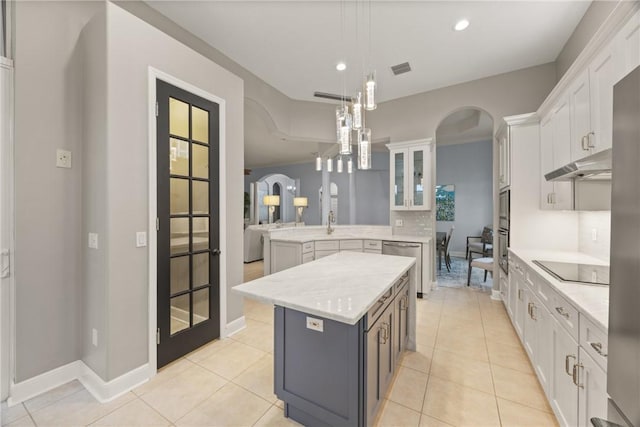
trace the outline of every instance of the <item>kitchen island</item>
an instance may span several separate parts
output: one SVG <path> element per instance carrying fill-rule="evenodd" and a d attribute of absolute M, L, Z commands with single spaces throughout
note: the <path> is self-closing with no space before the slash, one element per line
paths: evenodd
<path fill-rule="evenodd" d="M 405 350 L 415 350 L 415 284 L 408 273 L 415 263 L 414 258 L 352 252 L 341 252 L 313 262 L 301 265 L 234 287 L 234 291 L 253 299 L 274 305 L 274 359 L 275 363 L 274 386 L 276 395 L 285 402 L 285 415 L 307 426 L 359 426 L 372 425 L 377 411 L 393 378 L 395 367 Z"/>

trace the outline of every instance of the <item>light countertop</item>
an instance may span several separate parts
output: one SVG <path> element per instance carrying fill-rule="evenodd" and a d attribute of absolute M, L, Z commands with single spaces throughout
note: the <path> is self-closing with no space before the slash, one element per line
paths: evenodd
<path fill-rule="evenodd" d="M 309 263 L 299 265 L 234 287 L 234 291 L 247 297 L 266 303 L 277 305 L 353 325 L 357 323 L 383 294 L 408 270 L 415 264 L 415 258 L 353 252 L 341 252 Z M 412 282 L 410 286 L 416 287 Z"/>
<path fill-rule="evenodd" d="M 270 230 L 270 240 L 275 241 L 301 243 L 312 241 L 331 240 L 339 240 L 360 239 L 423 243 L 427 244 L 431 242 L 432 237 L 428 236 L 404 235 L 396 234 L 391 234 L 391 227 L 377 226 L 335 226 L 333 234 L 327 234 L 326 230 L 327 226 L 309 226 L 303 227 L 284 229 L 274 229 Z"/>
<path fill-rule="evenodd" d="M 539 260 L 569 262 L 607 266 L 608 262 L 579 252 L 567 252 L 532 250 L 523 250 L 510 248 L 514 255 L 526 262 L 528 267 L 544 279 L 556 291 L 574 305 L 574 307 L 598 326 L 605 334 L 608 329 L 609 297 L 609 286 L 583 284 L 572 282 L 565 282 L 558 280 L 533 262 L 533 260 Z"/>

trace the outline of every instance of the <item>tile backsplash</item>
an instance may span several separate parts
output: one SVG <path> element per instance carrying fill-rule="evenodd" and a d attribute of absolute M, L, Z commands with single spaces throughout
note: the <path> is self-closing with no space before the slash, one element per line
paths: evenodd
<path fill-rule="evenodd" d="M 401 235 L 424 236 L 432 236 L 432 211 L 390 211 L 390 223 L 393 230 L 393 234 Z M 396 226 L 396 220 L 403 220 L 403 226 Z"/>
<path fill-rule="evenodd" d="M 579 251 L 603 260 L 609 261 L 610 255 L 611 223 L 611 211 L 583 211 L 579 213 L 579 220 L 578 243 Z M 595 242 L 593 239 L 595 229 Z"/>

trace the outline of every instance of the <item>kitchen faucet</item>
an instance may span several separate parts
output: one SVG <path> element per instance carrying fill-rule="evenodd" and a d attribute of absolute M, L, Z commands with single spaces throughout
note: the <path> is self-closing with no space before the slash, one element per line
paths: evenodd
<path fill-rule="evenodd" d="M 335 223 L 335 219 L 334 212 L 332 211 L 330 211 L 328 215 L 328 219 L 327 234 L 330 234 L 335 230 L 331 227 L 331 223 Z"/>

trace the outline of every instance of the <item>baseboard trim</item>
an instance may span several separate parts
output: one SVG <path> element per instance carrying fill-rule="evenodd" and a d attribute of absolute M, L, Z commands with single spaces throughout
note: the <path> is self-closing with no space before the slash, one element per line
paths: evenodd
<path fill-rule="evenodd" d="M 246 321 L 244 316 L 242 316 L 228 323 L 227 324 L 225 328 L 225 336 L 223 337 L 229 337 L 242 330 L 245 329 L 246 325 Z"/>
<path fill-rule="evenodd" d="M 502 297 L 500 291 L 498 290 L 492 289 L 491 297 L 489 297 L 493 300 L 495 300 L 502 301 Z"/>
<path fill-rule="evenodd" d="M 104 403 L 108 402 L 126 393 L 149 380 L 149 365 L 145 364 L 126 373 L 110 381 L 105 381 L 86 365 L 82 361 L 83 371 L 78 379 L 83 385 L 99 402 Z"/>
<path fill-rule="evenodd" d="M 78 380 L 99 402 L 106 403 L 126 393 L 149 379 L 149 365 L 145 364 L 126 373 L 110 381 L 105 381 L 82 361 L 78 360 L 44 373 L 19 383 L 11 384 L 10 395 L 7 401 L 8 405 L 12 406 L 23 402 L 62 385 L 74 380 Z"/>
<path fill-rule="evenodd" d="M 11 384 L 9 394 L 7 401 L 8 406 L 16 405 L 62 385 L 79 378 L 80 374 L 83 370 L 84 363 L 78 360 L 54 369 L 21 382 Z"/>

